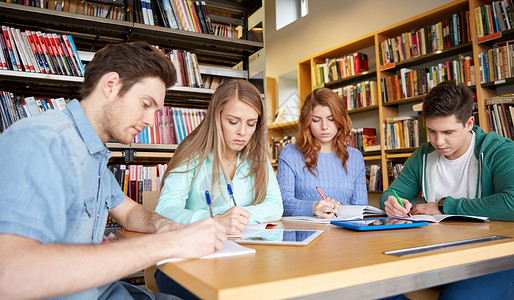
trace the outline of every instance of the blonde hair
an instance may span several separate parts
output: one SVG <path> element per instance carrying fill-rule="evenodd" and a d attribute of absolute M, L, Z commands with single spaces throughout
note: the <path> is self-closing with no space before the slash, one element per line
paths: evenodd
<path fill-rule="evenodd" d="M 213 95 L 205 117 L 198 127 L 181 142 L 169 163 L 163 177 L 165 178 L 171 173 L 186 173 L 192 171 L 201 166 L 211 151 L 213 152 L 213 170 L 218 170 L 222 167 L 224 179 L 229 178 L 220 163 L 223 154 L 227 148 L 223 136 L 221 124 L 221 113 L 226 103 L 233 99 L 244 102 L 256 110 L 258 114 L 258 119 L 255 131 L 248 143 L 241 151 L 240 158 L 240 165 L 248 158 L 250 159 L 250 170 L 246 177 L 254 174 L 254 185 L 251 190 L 255 192 L 254 204 L 259 204 L 265 199 L 268 180 L 268 160 L 266 148 L 266 123 L 264 119 L 264 107 L 260 92 L 250 83 L 244 80 L 232 79 L 218 87 Z M 212 171 L 211 191 L 221 192 L 220 173 Z M 184 171 L 173 171 L 178 167 L 190 164 L 198 159 L 197 165 Z M 198 174 L 192 179 L 194 183 Z"/>

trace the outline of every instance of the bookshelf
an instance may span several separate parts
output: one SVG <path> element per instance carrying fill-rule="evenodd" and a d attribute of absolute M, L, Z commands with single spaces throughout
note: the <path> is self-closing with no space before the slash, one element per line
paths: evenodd
<path fill-rule="evenodd" d="M 422 102 L 423 95 L 404 97 L 398 100 L 384 102 L 384 95 L 385 91 L 380 83 L 382 79 L 399 74 L 402 68 L 424 68 L 451 60 L 459 60 L 459 55 L 472 57 L 475 65 L 474 80 L 475 84 L 470 87 L 477 96 L 478 118 L 477 123 L 483 130 L 488 131 L 485 113 L 485 99 L 498 95 L 514 92 L 514 79 L 510 78 L 480 84 L 481 80 L 479 69 L 479 54 L 492 48 L 498 43 L 509 41 L 514 37 L 514 29 L 507 30 L 477 39 L 474 12 L 475 8 L 494 2 L 487 0 L 456 0 L 440 7 L 400 22 L 301 60 L 297 63 L 299 104 L 301 108 L 303 99 L 316 87 L 314 69 L 315 64 L 322 62 L 327 58 L 334 58 L 354 52 L 363 52 L 368 54 L 369 64 L 369 70 L 361 74 L 323 84 L 332 89 L 344 85 L 366 80 L 376 80 L 378 84 L 378 105 L 356 109 L 348 111 L 354 127 L 375 127 L 377 131 L 377 139 L 381 146 L 381 151 L 370 153 L 363 153 L 365 162 L 379 163 L 382 168 L 383 188 L 385 189 L 390 185 L 387 168 L 388 162 L 404 162 L 417 148 L 386 149 L 382 126 L 388 118 L 404 115 L 417 116 L 412 110 L 412 105 Z M 469 39 L 458 44 L 393 63 L 381 64 L 381 43 L 387 40 L 437 23 L 452 18 L 453 13 L 458 15 L 469 10 Z"/>
<path fill-rule="evenodd" d="M 138 23 L 131 21 L 121 21 L 5 2 L 0 2 L 0 24 L 25 30 L 30 30 L 72 35 L 82 60 L 86 62 L 91 60 L 95 51 L 110 43 L 145 41 L 169 52 L 172 49 L 179 49 L 195 53 L 198 59 L 200 74 L 228 78 L 240 78 L 252 81 L 263 93 L 264 79 L 250 77 L 250 56 L 265 48 L 263 42 L 247 39 L 249 31 L 262 28 L 262 22 L 248 26 L 248 19 L 262 8 L 262 0 L 239 1 L 235 0 L 220 0 L 212 1 L 206 0 L 207 8 L 215 10 L 226 16 L 220 20 L 214 17 L 215 21 L 227 23 L 233 22 L 242 27 L 242 38 L 233 38 Z M 19 71 L 0 70 L 0 90 L 12 92 L 16 95 L 77 98 L 83 77 L 23 72 Z M 126 150 L 136 151 L 135 162 L 158 163 L 168 163 L 177 145 L 134 144 L 124 145 L 109 142 L 108 147 L 113 153 L 112 162 L 121 161 Z M 193 108 L 207 108 L 214 89 L 174 86 L 167 90 L 165 105 Z"/>

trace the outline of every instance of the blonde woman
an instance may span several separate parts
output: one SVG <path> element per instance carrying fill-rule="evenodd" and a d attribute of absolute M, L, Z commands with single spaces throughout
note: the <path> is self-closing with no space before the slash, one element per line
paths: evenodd
<path fill-rule="evenodd" d="M 237 234 L 244 230 L 248 223 L 261 223 L 280 219 L 283 211 L 282 201 L 277 181 L 267 155 L 266 146 L 266 123 L 264 119 L 264 106 L 259 91 L 250 83 L 244 80 L 231 80 L 222 84 L 213 95 L 205 118 L 199 126 L 180 143 L 165 173 L 159 202 L 156 208 L 157 213 L 176 222 L 188 224 L 210 217 L 211 212 L 207 204 L 205 192 L 209 192 L 212 202 L 211 208 L 213 217 L 226 228 L 227 234 Z M 233 201 L 227 188 L 229 183 L 233 191 Z"/>

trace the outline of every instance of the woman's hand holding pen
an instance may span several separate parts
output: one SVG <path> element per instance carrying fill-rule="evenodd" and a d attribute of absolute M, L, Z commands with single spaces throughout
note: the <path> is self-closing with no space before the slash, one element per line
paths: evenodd
<path fill-rule="evenodd" d="M 249 221 L 250 213 L 242 208 L 238 206 L 233 206 L 222 214 L 218 214 L 214 216 L 214 219 L 224 226 L 226 231 L 228 235 L 238 234 L 246 229 L 246 227 Z"/>
<path fill-rule="evenodd" d="M 338 207 L 342 204 L 334 199 L 330 198 L 327 197 L 327 198 L 313 203 L 313 214 L 318 217 L 321 218 L 330 218 L 334 217 L 337 212 Z"/>
<path fill-rule="evenodd" d="M 411 217 L 407 214 L 411 213 L 411 210 L 412 206 L 411 202 L 405 199 L 399 198 L 401 200 L 405 207 L 404 207 L 399 203 L 397 198 L 391 194 L 384 203 L 386 213 L 388 217 L 392 217 L 405 218 Z"/>

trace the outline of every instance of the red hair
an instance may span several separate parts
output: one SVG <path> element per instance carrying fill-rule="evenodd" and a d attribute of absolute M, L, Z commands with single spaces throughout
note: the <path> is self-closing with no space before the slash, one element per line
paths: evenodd
<path fill-rule="evenodd" d="M 302 107 L 299 119 L 299 134 L 296 142 L 296 146 L 303 155 L 306 167 L 312 174 L 316 176 L 314 171 L 318 172 L 317 167 L 318 154 L 321 148 L 319 144 L 315 143 L 314 138 L 311 132 L 310 127 L 312 120 L 312 113 L 315 107 L 319 105 L 330 107 L 336 126 L 338 127 L 338 131 L 332 140 L 332 144 L 337 156 L 341 162 L 347 173 L 346 163 L 349 156 L 347 149 L 351 130 L 351 121 L 348 115 L 346 105 L 342 99 L 335 93 L 331 90 L 323 87 L 314 90 L 307 96 Z"/>

